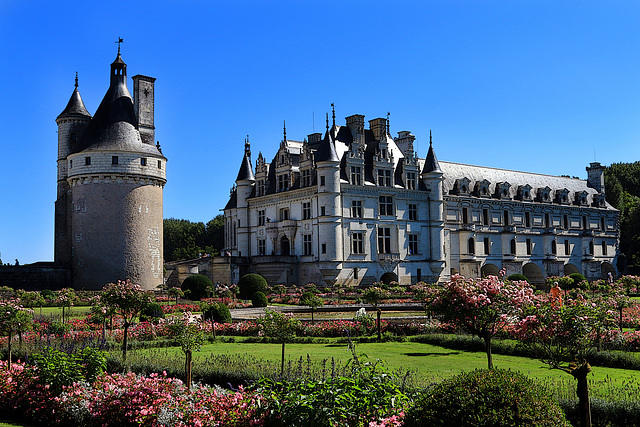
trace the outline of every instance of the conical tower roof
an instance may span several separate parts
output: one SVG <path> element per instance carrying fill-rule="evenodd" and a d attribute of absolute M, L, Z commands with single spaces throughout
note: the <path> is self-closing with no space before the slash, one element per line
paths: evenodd
<path fill-rule="evenodd" d="M 330 135 L 330 132 L 327 132 L 324 139 L 320 144 L 315 154 L 315 159 L 316 163 L 328 161 L 333 162 L 340 162 L 339 158 L 336 151 L 335 146 Z"/>
<path fill-rule="evenodd" d="M 430 131 L 430 144 L 429 148 L 422 173 L 442 172 L 434 151 L 432 144 L 432 137 Z"/>
<path fill-rule="evenodd" d="M 255 179 L 252 168 L 251 164 L 250 155 L 251 157 L 250 146 L 248 140 L 245 140 L 245 151 L 239 172 L 236 179 L 236 182 L 241 181 L 255 181 Z"/>
<path fill-rule="evenodd" d="M 82 98 L 78 89 L 78 78 L 76 73 L 75 88 L 67 105 L 63 111 L 59 114 L 58 118 L 72 116 L 76 115 L 88 117 L 91 117 L 84 104 Z"/>

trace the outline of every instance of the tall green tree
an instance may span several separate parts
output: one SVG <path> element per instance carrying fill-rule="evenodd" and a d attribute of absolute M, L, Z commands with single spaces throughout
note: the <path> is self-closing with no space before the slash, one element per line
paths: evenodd
<path fill-rule="evenodd" d="M 196 258 L 200 255 L 205 253 L 213 255 L 219 254 L 224 245 L 223 234 L 224 219 L 223 215 L 219 215 L 212 219 L 206 225 L 202 222 L 192 222 L 188 220 L 170 218 L 163 221 L 164 232 L 163 237 L 165 260 L 171 261 Z"/>

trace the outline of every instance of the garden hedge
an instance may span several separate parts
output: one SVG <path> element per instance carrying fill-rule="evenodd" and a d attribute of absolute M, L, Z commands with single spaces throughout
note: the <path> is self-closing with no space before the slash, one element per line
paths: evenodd
<path fill-rule="evenodd" d="M 258 274 L 254 273 L 250 273 L 241 277 L 238 282 L 238 286 L 240 291 L 239 295 L 241 299 L 245 299 L 250 300 L 256 292 L 261 292 L 266 293 L 267 287 L 267 283 L 266 279 L 262 276 Z"/>

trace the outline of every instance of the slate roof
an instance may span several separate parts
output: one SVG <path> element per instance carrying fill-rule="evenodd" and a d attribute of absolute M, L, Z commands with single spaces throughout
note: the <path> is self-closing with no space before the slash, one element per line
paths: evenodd
<path fill-rule="evenodd" d="M 91 117 L 84 104 L 78 89 L 77 86 L 74 90 L 68 103 L 64 110 L 63 110 L 57 118 L 77 115 Z"/>
<path fill-rule="evenodd" d="M 236 181 L 246 180 L 247 181 L 255 181 L 254 175 L 252 170 L 251 161 L 246 153 L 244 154 L 240 169 L 237 176 Z"/>

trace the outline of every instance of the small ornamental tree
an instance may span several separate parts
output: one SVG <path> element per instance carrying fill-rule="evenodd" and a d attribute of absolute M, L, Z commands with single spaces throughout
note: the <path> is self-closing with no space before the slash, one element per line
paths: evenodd
<path fill-rule="evenodd" d="M 311 311 L 311 315 L 312 325 L 314 325 L 314 312 L 315 308 L 323 305 L 323 301 L 322 298 L 316 295 L 310 291 L 305 291 L 300 299 L 299 304 L 302 306 L 306 306 L 310 307 Z"/>
<path fill-rule="evenodd" d="M 430 310 L 443 316 L 445 321 L 453 323 L 471 334 L 479 337 L 484 340 L 489 370 L 493 368 L 491 345 L 492 337 L 508 324 L 511 318 L 520 314 L 523 308 L 533 303 L 534 297 L 533 290 L 526 281 L 504 281 L 495 276 L 479 279 L 467 279 L 459 275 L 453 275 L 450 281 L 444 284 L 435 284 L 430 287 L 430 295 L 428 299 L 428 306 Z"/>
<path fill-rule="evenodd" d="M 65 321 L 65 308 L 67 307 L 71 308 L 76 301 L 77 301 L 77 297 L 73 289 L 69 288 L 64 288 L 55 292 L 54 301 L 57 305 L 62 307 L 62 323 L 66 322 Z"/>
<path fill-rule="evenodd" d="M 184 312 L 181 317 L 174 317 L 173 321 L 170 325 L 170 330 L 180 345 L 182 350 L 185 355 L 185 367 L 186 385 L 187 389 L 191 389 L 192 377 L 192 356 L 194 351 L 199 351 L 205 341 L 204 333 L 200 324 L 192 320 L 192 315 L 188 312 Z"/>
<path fill-rule="evenodd" d="M 0 333 L 4 336 L 8 337 L 8 359 L 7 370 L 10 370 L 11 366 L 12 352 L 12 339 L 14 334 L 28 331 L 33 323 L 32 314 L 21 306 L 15 301 L 10 300 L 8 301 L 0 301 Z"/>
<path fill-rule="evenodd" d="M 123 317 L 123 343 L 122 347 L 123 357 L 123 363 L 126 362 L 128 339 L 128 331 L 134 320 L 148 304 L 152 299 L 152 294 L 145 292 L 139 285 L 133 284 L 129 280 L 106 284 L 103 289 L 101 295 L 101 301 L 108 307 L 114 309 L 116 313 Z"/>
<path fill-rule="evenodd" d="M 177 306 L 179 298 L 183 298 L 185 295 L 184 291 L 181 288 L 177 287 L 173 287 L 168 290 L 168 294 L 172 297 L 175 298 L 175 303 Z"/>
<path fill-rule="evenodd" d="M 256 319 L 257 323 L 261 329 L 261 333 L 268 337 L 274 338 L 281 342 L 282 346 L 281 367 L 281 376 L 284 372 L 285 356 L 285 343 L 295 337 L 297 331 L 300 325 L 299 321 L 293 318 L 290 314 L 286 314 L 273 310 L 265 309 L 265 315 Z"/>
<path fill-rule="evenodd" d="M 378 307 L 378 305 L 383 299 L 388 298 L 389 294 L 388 291 L 376 286 L 373 286 L 366 289 L 363 293 L 361 298 L 363 302 L 373 305 L 376 310 L 377 316 L 377 328 L 378 340 L 382 339 L 381 338 L 381 311 Z"/>
<path fill-rule="evenodd" d="M 557 369 L 572 375 L 577 381 L 577 392 L 581 425 L 585 427 L 591 426 L 589 395 L 587 376 L 592 369 L 587 360 L 588 352 L 597 347 L 604 332 L 615 326 L 615 313 L 604 300 L 596 299 L 587 300 L 580 293 L 575 296 L 568 296 L 560 307 L 548 294 L 537 297 L 537 303 L 524 310 L 522 318 L 515 328 L 514 335 L 536 354 L 538 358 L 549 365 L 551 369 Z"/>
<path fill-rule="evenodd" d="M 18 297 L 21 304 L 25 307 L 32 309 L 37 306 L 40 307 L 40 314 L 42 314 L 42 307 L 45 303 L 45 299 L 41 293 L 32 291 L 31 292 L 27 291 L 19 291 Z"/>

